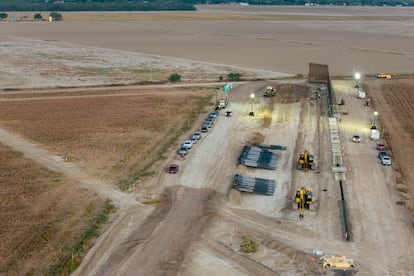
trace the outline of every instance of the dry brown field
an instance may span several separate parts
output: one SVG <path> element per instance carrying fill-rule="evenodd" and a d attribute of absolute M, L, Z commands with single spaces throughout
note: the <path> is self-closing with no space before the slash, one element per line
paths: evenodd
<path fill-rule="evenodd" d="M 408 209 L 414 215 L 411 157 L 414 153 L 413 88 L 412 70 L 414 66 L 412 42 L 414 35 L 414 10 L 393 8 L 317 7 L 311 9 L 284 7 L 238 7 L 202 6 L 197 13 L 66 13 L 63 22 L 0 22 L 0 54 L 2 61 L 0 72 L 0 139 L 2 146 L 1 167 L 1 229 L 0 274 L 43 273 L 64 264 L 64 271 L 72 271 L 89 250 L 76 275 L 106 275 L 117 272 L 126 275 L 197 275 L 209 273 L 220 275 L 330 274 L 322 269 L 310 250 L 320 247 L 330 254 L 343 254 L 357 259 L 357 269 L 362 275 L 389 274 L 399 275 L 413 272 L 412 220 L 407 214 Z M 330 151 L 323 106 L 309 100 L 308 92 L 317 87 L 300 78 L 286 80 L 287 77 L 306 75 L 309 62 L 328 64 L 333 75 L 347 77 L 335 80 L 341 85 L 337 95 L 347 100 L 340 125 L 348 170 L 346 192 L 352 229 L 352 242 L 343 241 L 338 204 L 338 188 L 332 182 Z M 233 172 L 264 177 L 252 169 L 234 165 L 242 145 L 253 142 L 255 137 L 263 142 L 286 144 L 290 150 L 280 154 L 281 162 L 276 172 L 260 172 L 265 176 L 278 180 L 278 189 L 275 197 L 252 196 L 228 190 Z M 234 118 L 219 118 L 215 127 L 184 160 L 177 158 L 176 151 L 182 140 L 199 127 L 212 105 L 217 80 L 230 72 L 240 72 L 244 79 L 270 79 L 262 82 L 235 83 L 235 91 L 231 96 Z M 394 162 L 392 168 L 379 166 L 374 143 L 366 139 L 359 146 L 349 141 L 354 129 L 366 131 L 373 110 L 378 111 L 382 134 Z M 98 240 L 87 239 L 73 261 L 68 261 L 68 255 L 80 242 L 96 217 L 102 214 L 109 198 L 118 209 Z M 300 182 L 312 186 L 317 200 L 316 212 L 307 212 L 303 221 L 297 221 L 297 212 L 291 209 L 291 198 Z M 316 153 L 320 171 L 306 175 L 292 169 L 298 153 L 305 145 Z M 352 73 L 361 71 L 363 87 L 373 100 L 373 106 L 367 107 L 352 93 Z M 259 96 L 252 102 L 250 92 L 259 94 L 269 81 L 278 88 L 280 97 L 267 101 Z M 259 243 L 259 253 L 248 255 L 240 254 L 238 246 L 243 235 Z M 183 82 L 178 85 L 164 84 L 168 75 L 176 72 L 182 74 Z M 181 165 L 179 175 L 166 175 L 165 168 L 171 161 Z M 371 76 L 381 71 L 393 73 L 396 78 L 379 81 Z M 257 111 L 257 118 L 248 118 L 243 114 L 250 107 Z"/>
<path fill-rule="evenodd" d="M 75 161 L 81 164 L 89 173 L 119 185 L 126 189 L 138 179 L 143 176 L 152 174 L 154 161 L 164 158 L 164 154 L 170 146 L 175 144 L 178 136 L 190 129 L 200 113 L 209 102 L 215 89 L 189 88 L 183 88 L 179 90 L 166 89 L 152 90 L 141 89 L 117 91 L 105 88 L 103 92 L 75 93 L 77 94 L 48 93 L 38 94 L 34 98 L 33 94 L 11 94 L 3 93 L 0 97 L 0 114 L 2 126 L 25 137 L 30 140 L 47 146 L 50 151 L 58 156 L 64 156 L 71 162 Z"/>
<path fill-rule="evenodd" d="M 60 273 L 65 271 L 62 267 L 74 255 L 73 263 L 80 263 L 79 247 L 90 248 L 92 240 L 83 240 L 83 236 L 90 228 L 94 220 L 104 209 L 104 201 L 98 196 L 92 192 L 78 187 L 73 181 L 58 173 L 49 170 L 41 166 L 34 160 L 27 159 L 19 152 L 14 151 L 1 144 L 0 149 L 0 168 L 1 172 L 0 179 L 1 187 L 0 198 L 0 237 L 1 241 L 0 252 L 0 275 L 25 275 L 30 274 L 35 275 Z"/>
<path fill-rule="evenodd" d="M 58 93 L 2 93 L 0 101 L 1 124 L 3 128 L 23 136 L 28 140 L 47 148 L 49 153 L 69 164 L 75 162 L 80 165 L 87 174 L 102 179 L 123 190 L 127 190 L 147 176 L 151 176 L 159 169 L 156 162 L 165 158 L 171 146 L 176 144 L 177 137 L 192 127 L 200 112 L 204 112 L 204 107 L 209 104 L 214 89 L 166 89 L 144 90 L 108 90 L 96 92 Z M 94 218 L 103 211 L 104 198 L 57 173 L 48 170 L 35 163 L 43 161 L 25 159 L 21 154 L 4 147 L 1 156 L 2 173 L 1 214 L 1 232 L 2 246 L 0 252 L 2 262 L 0 272 L 6 274 L 22 274 L 66 273 L 76 268 L 80 258 L 89 247 L 94 237 L 83 238 L 94 224 Z"/>

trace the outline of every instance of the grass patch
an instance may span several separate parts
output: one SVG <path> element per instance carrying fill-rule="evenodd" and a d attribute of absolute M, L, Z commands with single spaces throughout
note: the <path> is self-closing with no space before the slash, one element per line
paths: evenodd
<path fill-rule="evenodd" d="M 130 72 L 133 73 L 139 74 L 152 73 L 153 71 L 152 69 L 138 68 L 136 69 L 131 69 Z"/>
<path fill-rule="evenodd" d="M 258 251 L 258 244 L 253 240 L 249 237 L 247 236 L 243 236 L 242 239 L 242 241 L 240 245 L 240 251 L 245 254 L 254 253 Z"/>
<path fill-rule="evenodd" d="M 161 203 L 161 200 L 157 198 L 153 198 L 151 199 L 147 199 L 141 202 L 144 204 L 150 205 L 157 204 Z"/>
<path fill-rule="evenodd" d="M 95 217 L 90 223 L 90 227 L 84 232 L 80 239 L 78 243 L 73 246 L 69 254 L 62 258 L 59 264 L 54 265 L 50 267 L 46 274 L 49 275 L 67 275 L 71 273 L 77 269 L 81 262 L 83 255 L 83 253 L 89 249 L 91 240 L 99 235 L 99 233 L 103 225 L 107 223 L 109 218 L 110 213 L 115 212 L 115 207 L 110 200 L 106 200 L 104 204 L 102 212 Z"/>
<path fill-rule="evenodd" d="M 106 75 L 111 72 L 114 71 L 114 68 L 88 67 L 74 67 L 74 69 L 83 75 L 95 76 Z"/>

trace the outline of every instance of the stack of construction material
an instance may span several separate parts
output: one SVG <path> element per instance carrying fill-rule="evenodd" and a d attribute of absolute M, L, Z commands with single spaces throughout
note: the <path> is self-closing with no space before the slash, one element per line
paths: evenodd
<path fill-rule="evenodd" d="M 250 167 L 262 168 L 267 169 L 275 170 L 276 166 L 276 164 L 277 154 L 273 152 L 263 149 L 257 147 L 245 146 L 244 146 L 242 151 L 238 159 L 238 163 Z"/>
<path fill-rule="evenodd" d="M 253 193 L 253 192 L 266 195 L 272 195 L 274 194 L 275 186 L 275 182 L 274 180 L 259 178 L 248 177 L 237 174 L 236 174 L 233 179 L 233 188 L 240 191 L 249 192 Z"/>

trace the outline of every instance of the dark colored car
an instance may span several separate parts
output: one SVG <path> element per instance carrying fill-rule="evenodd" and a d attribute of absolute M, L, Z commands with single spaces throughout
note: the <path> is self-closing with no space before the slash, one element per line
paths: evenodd
<path fill-rule="evenodd" d="M 219 115 L 219 111 L 217 110 L 214 111 L 209 114 L 215 114 L 217 117 Z"/>
<path fill-rule="evenodd" d="M 186 155 L 188 151 L 189 150 L 185 147 L 180 147 L 179 151 L 177 152 L 181 155 Z"/>
<path fill-rule="evenodd" d="M 211 128 L 212 124 L 212 122 L 210 121 L 205 121 L 203 127 Z"/>
<path fill-rule="evenodd" d="M 386 146 L 383 144 L 377 144 L 376 148 L 377 150 L 381 150 L 382 151 L 386 149 Z"/>
<path fill-rule="evenodd" d="M 382 159 L 383 156 L 388 156 L 387 152 L 385 151 L 379 151 L 378 155 L 379 159 Z"/>
<path fill-rule="evenodd" d="M 212 112 L 213 113 L 210 113 L 208 117 L 211 118 L 216 118 L 217 117 L 216 113 Z"/>
<path fill-rule="evenodd" d="M 179 165 L 175 164 L 171 164 L 168 169 L 168 172 L 171 173 L 177 173 L 179 170 Z"/>
<path fill-rule="evenodd" d="M 210 124 L 214 124 L 215 120 L 215 117 L 210 117 L 206 120 L 212 123 Z"/>
<path fill-rule="evenodd" d="M 201 128 L 201 132 L 205 132 L 203 133 L 208 132 L 208 127 L 204 126 Z"/>

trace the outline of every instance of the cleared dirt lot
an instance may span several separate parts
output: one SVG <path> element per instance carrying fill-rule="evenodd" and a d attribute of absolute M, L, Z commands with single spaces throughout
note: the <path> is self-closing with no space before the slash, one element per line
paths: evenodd
<path fill-rule="evenodd" d="M 344 74 L 358 68 L 371 73 L 381 69 L 393 72 L 406 72 L 411 65 L 411 49 L 407 45 L 411 32 L 397 33 L 399 23 L 404 29 L 413 22 L 405 19 L 382 23 L 386 26 L 394 26 L 395 37 L 382 30 L 362 35 L 357 22 L 337 22 L 259 21 L 259 30 L 266 30 L 269 23 L 284 40 L 274 40 L 275 33 L 265 37 L 283 51 L 284 59 L 278 57 L 256 38 L 257 26 L 247 22 L 234 22 L 223 27 L 222 22 L 194 22 L 194 29 L 190 29 L 187 22 L 138 23 L 133 26 L 151 27 L 156 35 L 158 26 L 175 37 L 149 35 L 142 43 L 153 43 L 151 53 L 181 57 L 180 52 L 169 51 L 163 39 L 170 39 L 170 44 L 195 60 L 216 63 L 221 52 L 220 63 L 228 63 L 232 66 L 164 58 L 62 43 L 63 25 L 70 30 L 79 23 L 61 22 L 53 26 L 54 30 L 25 33 L 26 27 L 8 25 L 10 34 L 60 41 L 47 43 L 44 51 L 41 42 L 3 36 L 1 52 L 10 71 L 1 75 L 8 82 L 2 94 L 1 126 L 39 143 L 35 148 L 48 148 L 32 156 L 44 165 L 82 183 L 86 187 L 113 199 L 120 208 L 113 221 L 90 251 L 75 274 L 82 275 L 167 275 L 197 275 L 211 273 L 222 275 L 290 275 L 331 273 L 322 270 L 311 250 L 320 248 L 327 254 L 340 254 L 356 259 L 356 270 L 362 275 L 389 274 L 403 275 L 413 273 L 413 226 L 406 207 L 412 198 L 410 183 L 410 151 L 401 149 L 413 146 L 412 100 L 412 79 L 383 81 L 363 77 L 363 86 L 375 105 L 368 108 L 356 95 L 352 80 L 334 80 L 337 99 L 343 98 L 346 104 L 337 113 L 342 116 L 338 124 L 347 173 L 344 183 L 351 239 L 345 242 L 340 207 L 340 188 L 331 170 L 332 162 L 325 95 L 313 100 L 311 91 L 318 87 L 303 80 L 278 80 L 235 84 L 230 94 L 230 107 L 235 115 L 231 118 L 219 117 L 214 126 L 190 151 L 185 159 L 177 158 L 176 151 L 179 142 L 192 132 L 183 134 L 160 161 L 154 164 L 155 175 L 146 178 L 127 193 L 117 191 L 111 178 L 118 176 L 108 169 L 130 153 L 137 152 L 135 161 L 145 157 L 134 141 L 141 135 L 155 135 L 137 123 L 143 113 L 153 117 L 150 106 L 155 109 L 163 102 L 158 96 L 178 107 L 196 92 L 183 89 L 136 88 L 128 92 L 109 88 L 54 91 L 19 91 L 18 88 L 30 86 L 71 86 L 107 83 L 134 83 L 143 75 L 150 81 L 153 66 L 165 76 L 173 70 L 182 70 L 187 80 L 196 78 L 214 80 L 219 75 L 240 68 L 235 66 L 242 64 L 249 76 L 268 76 L 273 72 L 252 70 L 246 67 L 275 70 L 285 72 L 307 72 L 307 62 L 314 61 L 329 64 L 333 71 Z M 287 146 L 287 151 L 279 151 L 276 170 L 250 169 L 236 163 L 242 146 L 256 141 Z M 275 196 L 244 194 L 229 189 L 234 173 L 277 180 Z M 379 164 L 374 143 L 367 138 L 373 107 L 379 112 L 380 126 L 392 151 L 394 167 L 384 167 Z M 298 212 L 292 208 L 293 193 L 300 185 L 312 188 L 316 200 L 314 211 L 305 211 L 305 218 L 299 221 Z M 298 154 L 305 149 L 316 155 L 317 170 L 306 173 L 295 170 Z M 84 157 L 65 163 L 60 160 L 49 162 L 56 149 L 69 149 Z M 12 145 L 13 136 L 4 131 L 0 136 L 2 143 L 10 143 L 15 150 L 30 154 L 33 150 L 24 139 Z M 239 252 L 242 236 L 247 236 L 259 244 L 259 252 L 248 255 Z M 352 66 L 348 55 L 351 45 L 338 52 L 338 45 L 358 41 L 358 66 Z M 116 48 L 122 39 L 107 41 L 97 32 L 94 46 Z M 270 83 L 278 88 L 278 96 L 264 99 L 259 93 Z M 202 49 L 209 41 L 224 44 L 213 55 Z M 176 175 L 165 174 L 165 167 L 172 162 L 180 164 L 180 172 Z M 355 131 L 363 135 L 361 144 L 350 143 L 350 138 Z M 392 38 L 402 43 L 386 45 L 378 43 Z M 68 42 L 79 43 L 84 39 L 67 35 Z M 398 46 L 403 57 L 395 59 L 392 50 Z M 170 122 L 174 114 L 166 112 L 160 120 Z M 19 55 L 10 55 L 15 46 L 25 58 L 18 60 Z M 198 129 L 203 121 L 204 115 L 195 121 L 193 130 Z M 248 55 L 253 49 L 261 49 L 261 57 Z M 115 26 L 122 30 L 127 27 L 118 22 L 104 25 Z M 125 38 L 122 51 L 134 45 Z M 184 40 L 191 46 L 192 51 L 176 42 Z M 142 71 L 133 71 L 133 61 L 137 61 Z M 42 66 L 35 66 L 38 60 L 50 60 Z M 329 37 L 330 43 L 312 44 Z M 47 136 L 61 141 L 45 143 Z M 133 137 L 118 148 L 124 137 Z M 250 109 L 255 111 L 255 118 L 247 116 Z M 361 26 L 379 22 L 364 20 Z M 66 69 L 51 74 L 54 67 Z M 46 135 L 34 136 L 33 129 Z M 320 32 L 308 33 L 309 26 Z M 90 24 L 95 31 L 103 26 Z M 257 95 L 253 101 L 249 96 L 253 91 Z M 244 29 L 237 35 L 233 35 L 236 29 Z M 296 51 L 291 51 L 293 45 L 300 45 Z M 287 75 L 274 72 L 272 77 Z M 226 46 L 239 50 L 227 51 Z M 72 143 L 70 138 L 81 137 Z M 234 54 L 238 59 L 227 58 Z M 169 111 L 162 104 L 162 111 Z M 211 34 L 211 41 L 205 34 Z"/>

